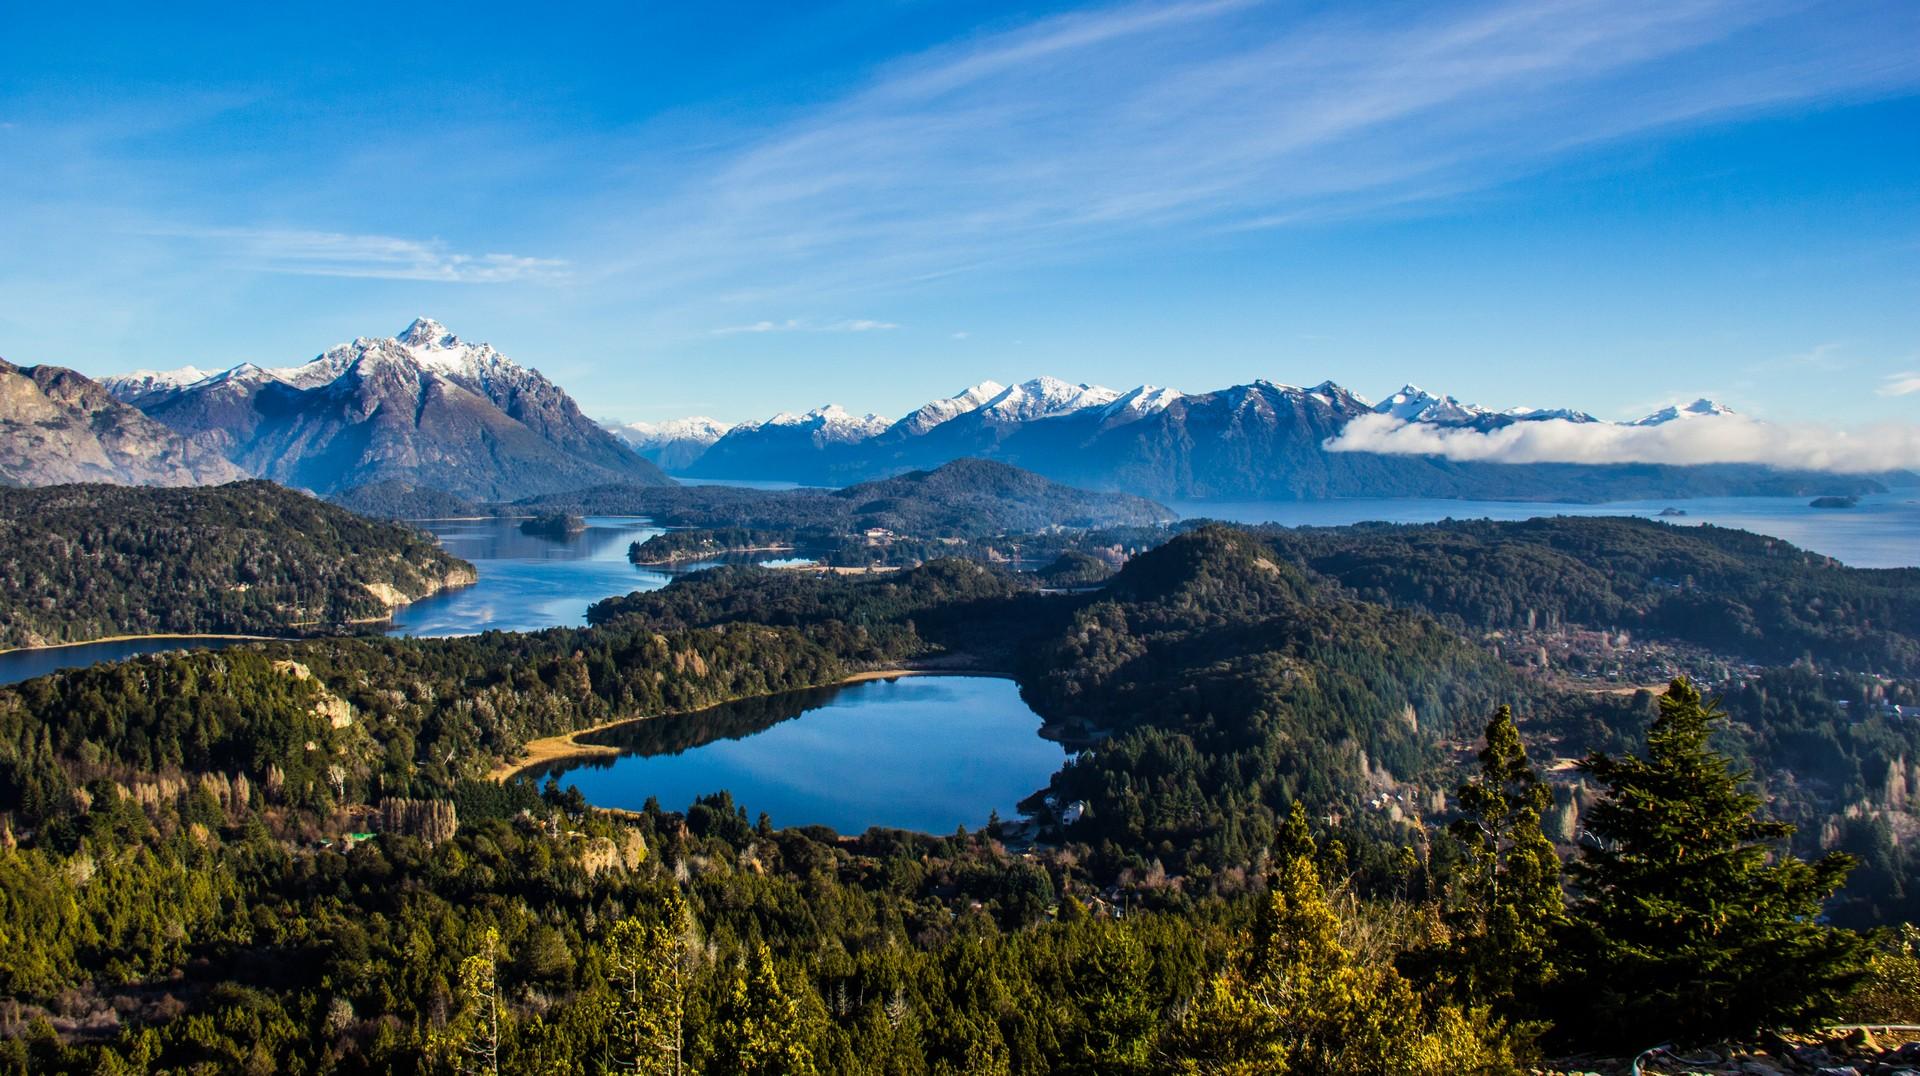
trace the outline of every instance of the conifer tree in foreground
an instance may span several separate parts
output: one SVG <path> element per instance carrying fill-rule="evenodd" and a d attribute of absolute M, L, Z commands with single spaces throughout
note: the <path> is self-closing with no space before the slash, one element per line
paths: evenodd
<path fill-rule="evenodd" d="M 617 996 L 614 1070 L 660 1076 L 682 1076 L 686 1071 L 686 997 L 691 976 L 690 940 L 695 929 L 686 901 L 676 891 L 671 893 L 657 921 L 627 918 L 614 925 L 608 944 L 609 980 Z"/>
<path fill-rule="evenodd" d="M 1708 746 L 1709 733 L 1724 715 L 1683 678 L 1672 681 L 1648 735 L 1646 757 L 1592 755 L 1581 766 L 1606 789 L 1607 798 L 1586 815 L 1591 837 L 1571 871 L 1582 895 L 1575 917 L 1584 967 L 1578 1017 L 1565 1024 L 1578 1035 L 1588 1030 L 1617 1046 L 1646 1045 L 1679 1037 L 1705 1041 L 1749 1034 L 1763 1028 L 1803 1026 L 1824 1016 L 1858 976 L 1863 957 L 1858 937 L 1819 923 L 1822 904 L 1839 888 L 1852 864 L 1851 856 L 1832 852 L 1812 864 L 1793 857 L 1784 848 L 1793 826 L 1760 817 L 1761 799 L 1740 787 L 1749 777 Z"/>
<path fill-rule="evenodd" d="M 1163 1043 L 1163 1056 L 1170 1070 L 1189 1073 L 1335 1076 L 1390 1073 L 1407 1075 L 1510 1072 L 1513 1061 L 1500 1034 L 1487 1023 L 1485 1011 L 1426 1005 L 1388 961 L 1367 961 L 1340 941 L 1341 923 L 1321 883 L 1303 811 L 1296 809 L 1276 843 L 1277 869 L 1259 912 L 1248 954 L 1204 985 Z"/>
<path fill-rule="evenodd" d="M 1445 961 L 1461 996 L 1512 1010 L 1531 1011 L 1557 972 L 1552 960 L 1553 935 L 1566 923 L 1560 861 L 1540 822 L 1552 798 L 1529 764 L 1511 709 L 1503 704 L 1487 726 L 1480 773 L 1456 791 L 1462 817 L 1449 828 L 1467 854 L 1447 916 L 1453 935 Z"/>
<path fill-rule="evenodd" d="M 767 945 L 756 941 L 738 971 L 718 1013 L 715 1054 L 709 1066 L 710 1071 L 745 1076 L 809 1076 L 818 1070 L 808 1043 L 808 1016 L 792 990 L 782 981 Z"/>

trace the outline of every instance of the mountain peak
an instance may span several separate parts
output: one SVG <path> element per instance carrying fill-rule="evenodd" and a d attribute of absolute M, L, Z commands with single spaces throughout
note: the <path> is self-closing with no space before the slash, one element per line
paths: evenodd
<path fill-rule="evenodd" d="M 1670 405 L 1630 424 L 1637 426 L 1655 426 L 1678 420 L 1731 416 L 1735 414 L 1734 410 L 1708 398 L 1702 397 L 1684 405 Z"/>
<path fill-rule="evenodd" d="M 460 341 L 440 323 L 424 316 L 415 318 L 396 338 L 400 343 L 413 347 L 438 348 L 453 347 Z"/>

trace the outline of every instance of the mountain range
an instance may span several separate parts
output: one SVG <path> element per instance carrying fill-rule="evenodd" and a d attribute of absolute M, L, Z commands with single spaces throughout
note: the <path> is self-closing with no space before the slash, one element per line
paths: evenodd
<path fill-rule="evenodd" d="M 969 457 L 993 458 L 1075 485 L 1183 499 L 1297 499 L 1412 496 L 1504 499 L 1585 500 L 1748 494 L 1798 495 L 1841 488 L 1856 491 L 1880 488 L 1872 479 L 1734 465 L 1694 466 L 1466 463 L 1428 456 L 1329 451 L 1325 445 L 1358 418 L 1380 414 L 1404 422 L 1486 431 L 1519 423 L 1552 420 L 1582 424 L 1602 421 L 1573 408 L 1491 410 L 1408 385 L 1376 404 L 1330 381 L 1306 389 L 1262 380 L 1196 395 L 1146 384 L 1126 392 L 1043 377 L 1010 386 L 986 381 L 890 422 L 872 414 L 857 418 L 835 405 L 727 428 L 710 419 L 615 427 L 640 454 L 693 479 L 773 479 L 838 486 Z M 1641 418 L 1634 426 L 1730 415 L 1730 409 L 1706 399 Z"/>
<path fill-rule="evenodd" d="M 518 365 L 487 344 L 468 344 L 431 319 L 419 318 L 394 337 L 364 337 L 335 347 L 304 364 L 274 369 L 246 363 L 210 376 L 195 368 L 158 373 L 143 371 L 102 381 L 108 391 L 203 448 L 215 451 L 248 473 L 325 494 L 364 484 L 397 481 L 475 499 L 504 500 L 604 483 L 663 484 L 670 482 L 658 468 L 583 414 L 571 397 L 537 371 Z"/>
<path fill-rule="evenodd" d="M 438 496 L 457 502 L 506 502 L 606 485 L 668 485 L 667 471 L 697 480 L 761 479 L 840 487 L 971 458 L 993 459 L 1080 487 L 1183 500 L 1426 497 L 1586 501 L 1744 494 L 1856 494 L 1884 488 L 1876 479 L 1738 465 L 1681 466 L 1465 462 L 1430 456 L 1328 450 L 1328 444 L 1362 417 L 1484 432 L 1527 422 L 1599 423 L 1591 414 L 1571 409 L 1487 409 L 1408 385 L 1376 404 L 1329 380 L 1307 389 L 1262 380 L 1199 394 L 1146 384 L 1127 391 L 1042 377 L 1009 386 L 985 381 L 893 420 L 830 406 L 729 427 L 703 416 L 655 424 L 592 422 L 558 385 L 485 344 L 466 343 L 437 322 L 419 317 L 394 337 L 360 337 L 295 366 L 141 371 L 96 382 L 56 367 L 0 368 L 0 483 L 29 484 L 88 480 L 148 484 L 222 482 L 250 474 L 329 496 L 369 488 L 380 502 Z M 1716 402 L 1701 400 L 1654 413 L 1629 425 L 1722 420 L 1732 412 Z"/>
<path fill-rule="evenodd" d="M 106 482 L 130 485 L 177 486 L 225 482 L 244 478 L 244 474 L 216 451 L 200 447 L 136 409 L 117 400 L 98 383 L 72 370 L 48 365 L 21 367 L 0 359 L 0 485 L 37 486 L 79 482 Z"/>

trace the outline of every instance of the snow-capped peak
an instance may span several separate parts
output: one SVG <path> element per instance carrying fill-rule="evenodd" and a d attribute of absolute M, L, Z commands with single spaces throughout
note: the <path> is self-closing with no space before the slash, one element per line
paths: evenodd
<path fill-rule="evenodd" d="M 1677 420 L 1729 416 L 1736 414 L 1732 409 L 1707 398 L 1701 398 L 1682 406 L 1668 406 L 1629 424 L 1636 426 L 1654 426 Z"/>
<path fill-rule="evenodd" d="M 974 385 L 951 397 L 931 401 L 911 413 L 895 425 L 911 434 L 921 434 L 958 416 L 978 409 L 1006 391 L 1006 387 L 994 381 L 988 380 Z"/>
<path fill-rule="evenodd" d="M 1442 424 L 1471 422 L 1486 415 L 1486 410 L 1475 406 L 1463 404 L 1451 395 L 1437 396 L 1415 385 L 1408 384 L 1373 407 L 1375 412 L 1406 422 L 1415 421 Z"/>
<path fill-rule="evenodd" d="M 191 365 L 164 371 L 141 370 L 100 378 L 100 384 L 116 397 L 124 401 L 130 401 L 159 393 L 182 388 L 205 380 L 212 375 Z"/>
<path fill-rule="evenodd" d="M 635 447 L 645 447 L 672 442 L 692 442 L 712 445 L 732 427 L 713 419 L 703 416 L 692 416 L 655 423 L 639 421 L 623 423 L 612 421 L 602 423 L 606 428 Z"/>
<path fill-rule="evenodd" d="M 854 443 L 869 438 L 891 426 L 890 420 L 872 413 L 856 417 L 837 404 L 827 404 L 799 416 L 786 411 L 775 415 L 763 427 L 796 427 L 809 429 L 815 445 Z"/>
<path fill-rule="evenodd" d="M 1103 408 L 1102 417 L 1109 420 L 1133 421 L 1159 412 L 1184 395 L 1177 389 L 1147 385 L 1141 385 L 1123 394 Z"/>
<path fill-rule="evenodd" d="M 1503 410 L 1500 414 L 1516 421 L 1535 421 L 1556 420 L 1577 423 L 1592 423 L 1600 421 L 1589 413 L 1571 408 L 1549 408 L 1515 407 Z"/>
<path fill-rule="evenodd" d="M 1055 378 L 1042 376 L 1008 388 L 998 394 L 980 410 L 996 421 L 1011 422 L 1029 421 L 1112 403 L 1121 394 L 1103 386 L 1069 383 Z"/>
<path fill-rule="evenodd" d="M 458 339 L 441 324 L 431 318 L 417 317 L 396 338 L 400 343 L 413 347 L 443 348 L 455 346 L 459 343 Z"/>

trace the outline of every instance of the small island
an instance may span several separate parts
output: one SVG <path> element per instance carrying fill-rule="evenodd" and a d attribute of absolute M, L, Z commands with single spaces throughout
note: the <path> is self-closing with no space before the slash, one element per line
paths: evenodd
<path fill-rule="evenodd" d="M 570 536 L 584 532 L 586 525 L 584 519 L 577 515 L 558 513 L 547 513 L 528 518 L 520 523 L 520 530 L 525 534 L 557 540 L 564 540 Z"/>
<path fill-rule="evenodd" d="M 1689 513 L 1685 510 L 1676 507 L 1668 506 L 1659 511 L 1657 515 L 1662 518 L 1686 517 Z"/>
<path fill-rule="evenodd" d="M 629 560 L 636 565 L 673 565 L 728 556 L 796 551 L 793 535 L 787 532 L 745 528 L 720 528 L 670 531 L 630 545 Z"/>
<path fill-rule="evenodd" d="M 1810 507 L 1818 509 L 1845 509 L 1857 507 L 1860 499 L 1856 496 L 1840 496 L 1830 495 L 1818 497 L 1809 502 Z"/>

